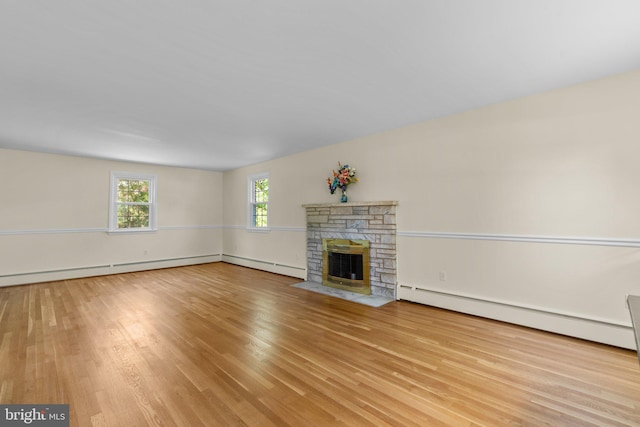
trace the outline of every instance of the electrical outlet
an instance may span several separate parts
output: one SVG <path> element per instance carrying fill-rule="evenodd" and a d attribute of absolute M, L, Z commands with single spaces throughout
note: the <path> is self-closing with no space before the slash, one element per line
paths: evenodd
<path fill-rule="evenodd" d="M 447 279 L 447 275 L 446 271 L 440 271 L 439 274 L 439 280 L 442 281 L 446 281 Z"/>

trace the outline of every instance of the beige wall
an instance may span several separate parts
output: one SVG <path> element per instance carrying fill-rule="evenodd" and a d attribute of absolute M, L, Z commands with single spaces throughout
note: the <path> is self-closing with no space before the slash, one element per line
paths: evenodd
<path fill-rule="evenodd" d="M 640 294 L 640 229 L 636 218 L 640 210 L 640 169 L 636 164 L 640 156 L 638 113 L 640 109 L 640 72 L 633 72 L 382 133 L 224 173 L 224 213 L 225 229 L 224 252 L 236 256 L 305 268 L 304 203 L 338 202 L 338 196 L 329 194 L 324 181 L 339 160 L 358 168 L 360 182 L 348 188 L 351 201 L 398 200 L 398 278 L 405 298 L 633 348 L 625 302 L 625 294 Z M 269 171 L 271 180 L 271 223 L 275 228 L 267 234 L 250 233 L 241 228 L 246 224 L 247 175 Z M 441 282 L 439 272 L 446 271 L 447 280 Z"/>
<path fill-rule="evenodd" d="M 337 202 L 338 195 L 329 195 L 325 181 L 339 160 L 358 168 L 360 182 L 348 188 L 351 201 L 398 200 L 398 296 L 411 300 L 627 347 L 634 347 L 625 300 L 626 294 L 640 294 L 640 228 L 636 219 L 640 206 L 637 184 L 640 179 L 637 113 L 640 109 L 640 71 L 434 120 L 223 173 L 4 150 L 0 152 L 0 285 L 143 268 L 199 260 L 215 260 L 220 252 L 231 262 L 304 278 L 306 265 L 305 203 Z M 154 233 L 117 235 L 107 234 L 109 178 L 111 170 L 158 174 L 159 231 Z M 247 176 L 262 172 L 270 172 L 270 231 L 266 233 L 247 232 Z M 447 281 L 439 280 L 441 270 L 446 272 Z"/>
<path fill-rule="evenodd" d="M 77 275 L 98 274 L 168 265 L 215 259 L 222 251 L 222 173 L 109 161 L 0 149 L 0 201 L 0 285 L 22 283 L 70 276 L 59 271 L 78 271 Z M 158 180 L 158 231 L 146 233 L 107 234 L 110 171 L 155 174 Z"/>

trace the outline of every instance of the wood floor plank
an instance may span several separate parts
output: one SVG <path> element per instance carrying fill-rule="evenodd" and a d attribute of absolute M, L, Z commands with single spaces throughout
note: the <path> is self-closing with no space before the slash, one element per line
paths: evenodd
<path fill-rule="evenodd" d="M 399 300 L 376 309 L 289 286 L 300 280 L 223 263 L 0 288 L 0 403 L 70 403 L 70 425 L 79 426 L 457 426 L 640 426 L 640 369 L 635 352 Z"/>

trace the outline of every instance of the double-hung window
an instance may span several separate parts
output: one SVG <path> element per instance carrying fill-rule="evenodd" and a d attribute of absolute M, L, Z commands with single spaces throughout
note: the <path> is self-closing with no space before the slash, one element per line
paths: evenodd
<path fill-rule="evenodd" d="M 268 229 L 269 223 L 268 217 L 269 207 L 269 178 L 268 174 L 265 173 L 249 177 L 249 229 Z"/>
<path fill-rule="evenodd" d="M 156 183 L 157 179 L 155 175 L 136 174 L 117 172 L 112 172 L 111 177 L 109 231 L 147 231 L 156 230 Z"/>

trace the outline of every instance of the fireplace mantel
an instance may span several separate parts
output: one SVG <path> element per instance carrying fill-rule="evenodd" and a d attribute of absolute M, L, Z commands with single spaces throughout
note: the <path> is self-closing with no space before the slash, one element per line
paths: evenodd
<path fill-rule="evenodd" d="M 396 201 L 364 201 L 362 202 L 330 203 L 314 204 L 307 204 L 301 205 L 305 208 L 330 207 L 366 206 L 395 206 L 399 203 Z"/>
<path fill-rule="evenodd" d="M 396 252 L 396 211 L 397 201 L 366 201 L 360 202 L 305 204 L 307 223 L 307 281 L 322 283 L 322 267 L 323 263 L 322 242 L 323 238 L 338 239 L 365 240 L 370 244 L 369 260 L 370 264 L 370 285 L 372 294 L 388 297 L 396 298 L 397 271 Z"/>

